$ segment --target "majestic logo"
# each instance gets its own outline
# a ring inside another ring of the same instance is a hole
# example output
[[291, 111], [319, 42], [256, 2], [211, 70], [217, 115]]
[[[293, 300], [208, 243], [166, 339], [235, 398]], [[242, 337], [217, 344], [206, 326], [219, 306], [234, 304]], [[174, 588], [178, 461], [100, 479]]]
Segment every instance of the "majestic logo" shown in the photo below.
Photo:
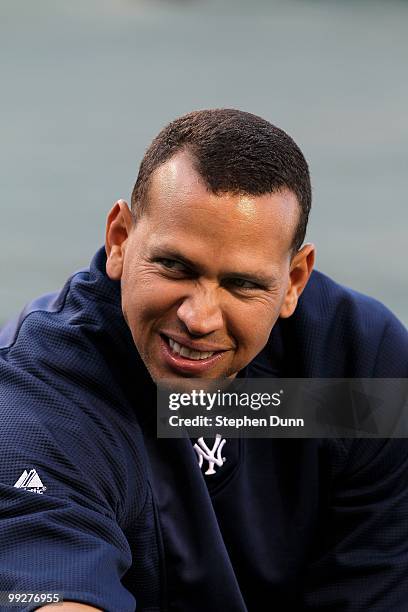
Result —
[[202, 467], [204, 459], [208, 462], [208, 468], [205, 474], [210, 475], [217, 473], [213, 466], [216, 465], [220, 468], [226, 460], [226, 458], [221, 456], [222, 449], [226, 442], [226, 440], [221, 438], [221, 434], [217, 434], [212, 448], [210, 449], [204, 441], [203, 437], [199, 438], [193, 447], [197, 454], [200, 469]]
[[14, 487], [21, 488], [33, 492], [40, 494], [43, 494], [47, 487], [44, 486], [36, 470], [31, 468], [30, 472], [24, 471], [14, 485]]

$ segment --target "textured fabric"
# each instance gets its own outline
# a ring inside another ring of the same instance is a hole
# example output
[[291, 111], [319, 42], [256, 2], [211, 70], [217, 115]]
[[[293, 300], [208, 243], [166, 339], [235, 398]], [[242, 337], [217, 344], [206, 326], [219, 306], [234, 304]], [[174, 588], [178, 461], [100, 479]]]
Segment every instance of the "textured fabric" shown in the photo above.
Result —
[[[215, 477], [202, 476], [191, 440], [157, 440], [155, 432], [155, 387], [141, 361], [120, 310], [120, 285], [106, 277], [104, 249], [98, 250], [89, 269], [76, 273], [59, 293], [40, 297], [0, 331], [0, 591], [60, 593], [66, 598], [84, 602], [108, 611], [256, 612], [271, 609], [354, 611], [408, 610], [408, 442], [404, 440], [243, 440], [227, 440], [224, 450], [228, 460]], [[408, 373], [408, 332], [389, 311], [377, 301], [340, 286], [319, 272], [313, 272], [293, 317], [276, 323], [266, 347], [240, 375], [276, 377], [406, 377]], [[23, 473], [35, 469], [45, 489], [37, 493], [15, 485]], [[33, 604], [19, 609], [34, 610]]]

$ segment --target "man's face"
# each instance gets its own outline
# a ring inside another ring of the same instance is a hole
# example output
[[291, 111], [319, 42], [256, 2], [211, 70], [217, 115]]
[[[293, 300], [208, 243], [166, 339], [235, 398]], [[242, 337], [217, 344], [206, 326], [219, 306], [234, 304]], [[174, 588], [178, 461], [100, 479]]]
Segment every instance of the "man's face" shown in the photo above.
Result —
[[208, 192], [186, 153], [179, 153], [155, 171], [150, 184], [148, 210], [133, 227], [127, 220], [128, 235], [121, 247], [123, 258], [120, 271], [123, 312], [140, 355], [154, 380], [177, 377], [214, 378], [232, 378], [262, 350], [281, 311], [290, 283], [291, 254], [290, 249], [299, 213], [299, 206], [295, 195], [289, 191], [259, 196], [234, 195], [229, 193], [217, 195]]

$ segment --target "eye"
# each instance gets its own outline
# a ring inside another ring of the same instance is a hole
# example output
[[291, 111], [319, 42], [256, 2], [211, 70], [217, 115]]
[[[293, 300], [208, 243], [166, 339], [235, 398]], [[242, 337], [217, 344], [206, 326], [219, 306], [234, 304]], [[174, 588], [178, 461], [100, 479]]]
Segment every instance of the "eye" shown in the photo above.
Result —
[[238, 289], [251, 290], [257, 289], [261, 288], [257, 284], [242, 278], [234, 278], [229, 281], [229, 283], [233, 285]]
[[184, 264], [175, 260], [167, 258], [160, 258], [156, 260], [158, 261], [157, 262], [164, 267], [169, 270], [180, 271], [185, 271], [186, 269]]

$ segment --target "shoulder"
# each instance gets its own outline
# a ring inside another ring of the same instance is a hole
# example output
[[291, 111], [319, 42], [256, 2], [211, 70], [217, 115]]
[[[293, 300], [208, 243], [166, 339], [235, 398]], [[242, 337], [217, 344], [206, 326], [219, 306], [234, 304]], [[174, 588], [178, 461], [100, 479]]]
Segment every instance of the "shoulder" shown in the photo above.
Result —
[[295, 313], [288, 319], [280, 319], [272, 337], [272, 344], [279, 340], [283, 345], [288, 372], [288, 363], [295, 375], [325, 377], [408, 377], [408, 334], [406, 328], [388, 308], [377, 300], [340, 284], [319, 271], [313, 271], [309, 281], [301, 296]]
[[49, 493], [70, 491], [73, 484], [80, 490], [92, 492], [120, 519], [128, 512], [129, 505], [133, 503], [133, 511], [142, 508], [147, 492], [146, 461], [142, 434], [134, 412], [134, 408], [122, 383], [120, 362], [124, 354], [120, 307], [100, 281], [96, 281], [87, 269], [72, 275], [60, 292], [40, 297], [29, 304], [15, 320], [6, 325], [0, 333], [0, 412], [3, 424], [0, 434], [0, 443], [10, 459], [0, 471], [0, 483], [12, 486], [24, 469], [41, 465], [49, 484]]
[[306, 312], [308, 317], [312, 317], [312, 310], [316, 315], [334, 319], [339, 316], [338, 324], [350, 324], [356, 327], [366, 328], [374, 332], [388, 322], [399, 323], [400, 327], [404, 329], [395, 316], [387, 307], [378, 300], [337, 282], [322, 272], [314, 269], [299, 301], [299, 310]]

